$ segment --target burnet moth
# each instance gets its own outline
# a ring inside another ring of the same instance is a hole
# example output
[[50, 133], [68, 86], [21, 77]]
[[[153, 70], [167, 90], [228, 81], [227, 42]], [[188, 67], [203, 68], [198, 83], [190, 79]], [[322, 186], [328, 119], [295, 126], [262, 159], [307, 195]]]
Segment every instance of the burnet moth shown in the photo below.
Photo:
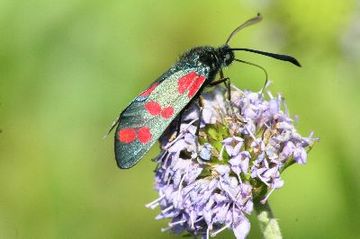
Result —
[[[246, 27], [254, 24], [260, 21], [262, 18], [259, 13], [257, 16], [248, 20], [234, 30], [227, 39], [224, 45], [217, 48], [206, 46], [196, 47], [185, 52], [175, 64], [132, 101], [120, 115], [118, 119], [113, 125], [110, 131], [116, 126], [115, 139], [115, 153], [116, 161], [119, 167], [125, 169], [133, 167], [149, 150], [179, 113], [180, 114], [187, 106], [191, 101], [199, 97], [204, 88], [213, 85], [224, 82], [227, 83], [228, 78], [223, 78], [222, 69], [228, 66], [235, 61], [256, 65], [255, 64], [236, 59], [234, 53], [236, 51], [246, 51], [255, 53], [281, 60], [290, 62], [300, 67], [299, 62], [293, 57], [286, 55], [282, 55], [245, 48], [231, 48], [228, 43], [237, 32]], [[215, 77], [220, 72], [220, 79], [215, 81]]]

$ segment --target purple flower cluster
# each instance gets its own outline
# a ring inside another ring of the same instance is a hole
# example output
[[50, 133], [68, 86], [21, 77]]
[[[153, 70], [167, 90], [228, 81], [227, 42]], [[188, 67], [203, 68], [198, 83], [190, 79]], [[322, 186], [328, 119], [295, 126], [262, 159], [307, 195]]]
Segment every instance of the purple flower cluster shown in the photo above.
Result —
[[[201, 110], [196, 102], [184, 114], [181, 120], [180, 132], [178, 135], [176, 125], [170, 126], [160, 140], [161, 152], [157, 159], [158, 166], [155, 171], [155, 185], [160, 197], [146, 206], [150, 208], [160, 207], [161, 212], [155, 219], [171, 218], [166, 230], [170, 230], [176, 233], [188, 232], [194, 235], [199, 235], [205, 238], [213, 237], [225, 229], [232, 229], [237, 239], [246, 237], [250, 229], [250, 224], [247, 217], [253, 210], [253, 202], [255, 198], [261, 197], [263, 204], [267, 199], [272, 191], [283, 186], [283, 181], [280, 174], [287, 167], [294, 163], [303, 164], [307, 161], [307, 152], [317, 139], [312, 136], [302, 137], [296, 130], [291, 119], [286, 111], [285, 103], [281, 96], [274, 97], [269, 93], [265, 96], [261, 93], [239, 90], [232, 85], [231, 102], [227, 101], [224, 88], [218, 87], [211, 91], [202, 95], [202, 105]], [[197, 121], [201, 112], [201, 122]]]

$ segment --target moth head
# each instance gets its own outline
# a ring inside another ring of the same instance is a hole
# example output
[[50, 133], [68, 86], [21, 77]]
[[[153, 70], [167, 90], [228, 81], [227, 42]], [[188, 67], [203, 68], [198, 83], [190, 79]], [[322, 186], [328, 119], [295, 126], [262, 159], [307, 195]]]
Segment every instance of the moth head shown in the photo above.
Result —
[[217, 70], [220, 68], [230, 65], [234, 60], [234, 54], [230, 49], [228, 45], [224, 45], [224, 46], [218, 48], [208, 47], [204, 47], [199, 51], [198, 52], [198, 58], [199, 64], [203, 64], [208, 66], [212, 69]]
[[216, 49], [216, 53], [219, 63], [219, 64], [221, 67], [225, 67], [229, 65], [234, 61], [235, 57], [234, 53], [227, 44], [223, 46]]

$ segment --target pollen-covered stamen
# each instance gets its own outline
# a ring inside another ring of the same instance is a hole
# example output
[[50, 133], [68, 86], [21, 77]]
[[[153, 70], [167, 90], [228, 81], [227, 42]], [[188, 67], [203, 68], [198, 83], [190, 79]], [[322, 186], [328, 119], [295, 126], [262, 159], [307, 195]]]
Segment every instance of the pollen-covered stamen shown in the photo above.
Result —
[[263, 204], [265, 204], [268, 199], [273, 192], [274, 192], [275, 188], [274, 188], [272, 189], [271, 189], [269, 193], [264, 197], [266, 198], [263, 198], [260, 202]]
[[129, 143], [133, 142], [136, 138], [136, 133], [135, 129], [131, 128], [126, 128], [119, 130], [118, 134], [118, 138], [120, 142], [128, 144]]
[[145, 205], [145, 207], [149, 208], [154, 209], [158, 206], [160, 201], [164, 198], [165, 198], [166, 195], [165, 194], [161, 196], [155, 200]]
[[182, 224], [188, 221], [185, 219], [183, 220], [181, 220], [174, 222], [169, 223], [169, 226], [172, 227], [179, 224]]
[[225, 225], [221, 228], [216, 231], [211, 233], [211, 235], [210, 233], [211, 237], [214, 237], [221, 232], [230, 227], [231, 223], [229, 223]]

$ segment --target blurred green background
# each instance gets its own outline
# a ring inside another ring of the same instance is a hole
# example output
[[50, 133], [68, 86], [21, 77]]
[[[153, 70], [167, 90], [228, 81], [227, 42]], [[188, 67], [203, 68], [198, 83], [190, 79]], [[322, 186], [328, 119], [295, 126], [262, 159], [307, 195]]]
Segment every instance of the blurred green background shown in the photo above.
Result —
[[[136, 168], [122, 171], [117, 168], [114, 160], [112, 135], [104, 140], [103, 136], [113, 121], [130, 100], [173, 64], [183, 51], [197, 45], [221, 45], [229, 34], [237, 25], [261, 12], [265, 19], [262, 23], [242, 31], [230, 44], [235, 47], [248, 47], [297, 56], [304, 68], [296, 68], [289, 64], [246, 53], [236, 53], [239, 58], [258, 63], [266, 68], [273, 83], [270, 89], [273, 93], [280, 92], [285, 96], [291, 113], [300, 116], [299, 131], [306, 136], [312, 129], [321, 139], [310, 154], [308, 165], [292, 167], [284, 173], [285, 186], [271, 195], [270, 202], [279, 221], [285, 238], [360, 238], [360, 205], [359, 152], [360, 112], [359, 107], [360, 65], [360, 5], [358, 1], [263, 0], [259, 1], [247, 0], [207, 1], [203, 0], [153, 1], [127, 0], [117, 1], [61, 0], [0, 0], [0, 238], [177, 238], [167, 233], [161, 233], [160, 228], [166, 226], [166, 221], [154, 221], [157, 212], [143, 207], [158, 196], [153, 190], [153, 170], [155, 166], [151, 159], [158, 151], [156, 146]], [[263, 73], [257, 69], [241, 64], [235, 64], [225, 71], [237, 86], [244, 89], [259, 90], [263, 83]], [[254, 220], [249, 238], [259, 238], [258, 226]], [[233, 238], [231, 231], [220, 234], [218, 238]]]

